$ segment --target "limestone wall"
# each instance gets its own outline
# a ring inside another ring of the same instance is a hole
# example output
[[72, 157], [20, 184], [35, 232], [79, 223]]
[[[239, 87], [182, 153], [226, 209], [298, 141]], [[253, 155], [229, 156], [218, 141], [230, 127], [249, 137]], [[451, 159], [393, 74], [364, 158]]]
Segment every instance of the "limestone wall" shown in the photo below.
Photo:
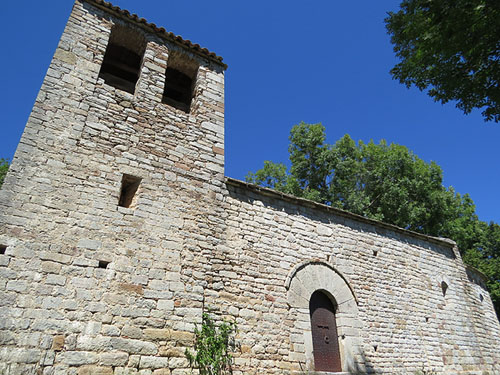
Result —
[[[0, 258], [0, 374], [130, 374], [134, 373], [149, 374], [156, 369], [167, 369], [160, 374], [187, 367], [183, 348], [192, 342], [193, 323], [200, 321], [211, 248], [222, 230], [220, 202], [224, 176], [223, 137], [224, 114], [223, 67], [206, 59], [175, 43], [170, 43], [110, 10], [98, 8], [90, 3], [77, 0], [40, 91], [0, 195], [0, 244], [8, 247]], [[147, 44], [135, 95], [115, 89], [98, 77], [111, 28], [115, 24], [126, 24], [144, 36]], [[192, 109], [189, 114], [161, 103], [167, 59], [170, 51], [179, 51], [199, 64]], [[142, 178], [135, 207], [127, 208], [118, 206], [123, 173]]]
[[[457, 250], [449, 240], [434, 239], [224, 178], [224, 65], [209, 53], [99, 0], [77, 0], [31, 114], [0, 195], [0, 374], [97, 374], [190, 375], [183, 349], [193, 346], [193, 331], [203, 312], [210, 309], [216, 318], [236, 320], [239, 328], [233, 374], [313, 374], [313, 359], [308, 304], [312, 292], [321, 289], [338, 303], [337, 320], [343, 371], [384, 374], [412, 373], [423, 366], [447, 374], [499, 374], [500, 328], [480, 275], [464, 268]], [[133, 94], [110, 86], [99, 75], [112, 26], [119, 25], [134, 31], [146, 48]], [[198, 66], [189, 112], [162, 103], [167, 65], [171, 55], [188, 59], [190, 66]], [[126, 208], [119, 205], [124, 174], [142, 179], [132, 205]]]
[[[308, 312], [301, 311], [290, 292], [292, 275], [311, 260], [311, 276], [298, 276], [303, 289], [296, 292], [308, 298], [315, 289], [331, 290], [332, 296], [348, 301], [350, 296], [342, 297], [343, 283], [351, 287], [357, 303], [350, 307], [349, 319], [339, 325], [339, 333], [348, 343], [344, 343], [344, 371], [356, 369], [376, 373], [411, 373], [422, 368], [448, 374], [500, 373], [500, 327], [491, 302], [481, 286], [470, 282], [457, 250], [450, 241], [426, 238], [379, 224], [372, 224], [334, 210], [281, 196], [229, 179], [226, 213], [227, 219], [225, 269], [220, 278], [225, 288], [214, 296], [213, 303], [222, 304], [229, 314], [238, 316], [242, 353], [237, 362], [245, 374], [253, 368], [265, 369], [266, 373], [280, 373], [280, 369], [292, 369], [311, 369], [310, 327]], [[345, 280], [325, 284], [323, 275], [340, 280], [339, 274]], [[448, 286], [445, 296], [440, 283], [444, 281]]]

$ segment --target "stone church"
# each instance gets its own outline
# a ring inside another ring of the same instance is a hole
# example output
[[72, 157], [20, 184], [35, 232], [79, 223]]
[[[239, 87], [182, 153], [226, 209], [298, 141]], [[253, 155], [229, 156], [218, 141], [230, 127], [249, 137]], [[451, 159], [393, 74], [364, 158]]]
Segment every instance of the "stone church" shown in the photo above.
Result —
[[77, 0], [48, 70], [0, 194], [0, 374], [87, 375], [179, 375], [191, 373], [183, 351], [193, 347], [195, 325], [201, 322], [202, 313], [209, 311], [215, 319], [236, 321], [238, 327], [233, 374], [414, 374], [421, 369], [438, 374], [500, 374], [500, 327], [481, 273], [465, 266], [453, 241], [434, 238], [226, 177], [224, 171], [224, 64], [218, 55], [102, 0]]

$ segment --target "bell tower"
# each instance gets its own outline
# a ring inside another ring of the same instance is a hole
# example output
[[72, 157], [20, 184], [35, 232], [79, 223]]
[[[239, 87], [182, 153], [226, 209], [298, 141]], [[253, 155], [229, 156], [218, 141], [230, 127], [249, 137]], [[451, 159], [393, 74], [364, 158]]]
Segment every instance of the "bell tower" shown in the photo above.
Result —
[[[109, 3], [101, 0], [77, 0], [40, 90], [0, 195], [0, 267], [7, 278], [2, 299], [8, 301], [2, 317], [10, 335], [0, 350], [0, 372], [18, 374], [43, 369], [44, 373], [67, 373], [74, 366], [126, 366], [132, 355], [140, 354], [161, 357], [159, 342], [138, 333], [156, 329], [156, 335], [189, 335], [194, 326], [189, 323], [201, 318], [204, 298], [204, 270], [209, 268], [210, 255], [224, 229], [219, 219], [224, 186], [224, 64], [219, 56]], [[119, 352], [118, 356], [102, 359], [103, 344], [107, 353]]]

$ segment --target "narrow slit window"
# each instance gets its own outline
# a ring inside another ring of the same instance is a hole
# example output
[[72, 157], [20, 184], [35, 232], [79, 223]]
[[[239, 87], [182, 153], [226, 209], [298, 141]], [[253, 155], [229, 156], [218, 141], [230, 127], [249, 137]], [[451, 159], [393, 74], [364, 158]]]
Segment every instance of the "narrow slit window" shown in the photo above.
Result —
[[135, 91], [135, 87], [139, 76], [142, 59], [145, 51], [145, 41], [140, 32], [120, 25], [115, 25], [112, 30], [99, 75], [109, 85], [133, 94]]
[[446, 294], [448, 289], [448, 284], [444, 281], [442, 281], [441, 284], [441, 286], [443, 297], [447, 295]]
[[120, 193], [119, 206], [129, 208], [133, 208], [136, 204], [136, 198], [137, 200], [136, 194], [140, 184], [141, 178], [125, 174], [124, 174], [122, 178], [121, 191]]
[[198, 69], [198, 65], [192, 60], [178, 53], [172, 52], [168, 59], [165, 75], [165, 83], [162, 102], [188, 113], [190, 112], [191, 103], [193, 96], [195, 83]]
[[7, 247], [6, 245], [0, 245], [0, 254], [5, 254]]

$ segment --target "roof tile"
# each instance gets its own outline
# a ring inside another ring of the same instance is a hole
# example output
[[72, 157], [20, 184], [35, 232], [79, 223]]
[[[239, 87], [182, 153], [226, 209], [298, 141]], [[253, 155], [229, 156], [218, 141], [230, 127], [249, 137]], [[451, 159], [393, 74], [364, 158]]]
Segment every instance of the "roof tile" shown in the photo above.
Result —
[[226, 64], [222, 62], [223, 58], [210, 51], [206, 48], [201, 47], [199, 44], [195, 44], [188, 40], [171, 32], [166, 31], [164, 27], [158, 27], [155, 23], [150, 23], [145, 19], [140, 17], [136, 14], [132, 14], [128, 11], [103, 0], [81, 0], [105, 10], [110, 10], [127, 19], [136, 23], [143, 24], [147, 27], [153, 30], [154, 33], [167, 40], [179, 44], [204, 57], [221, 65], [225, 68], [227, 68]]

